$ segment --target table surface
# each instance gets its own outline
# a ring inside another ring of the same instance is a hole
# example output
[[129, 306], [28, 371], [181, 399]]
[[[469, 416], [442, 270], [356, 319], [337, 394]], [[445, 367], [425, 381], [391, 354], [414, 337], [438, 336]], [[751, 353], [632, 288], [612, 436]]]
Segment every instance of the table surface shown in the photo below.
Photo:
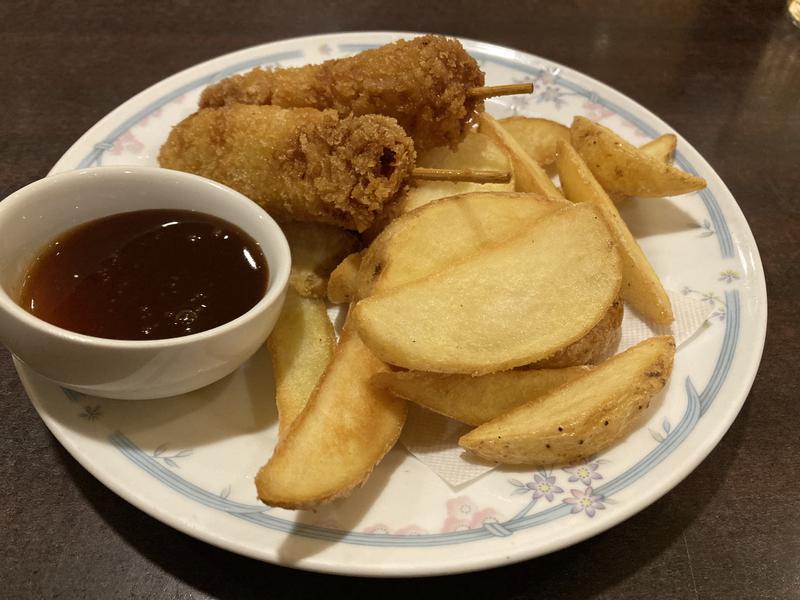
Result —
[[4, 481], [0, 512], [4, 557], [0, 563], [0, 595], [16, 598], [187, 598], [310, 597], [342, 593], [355, 597], [453, 594], [462, 597], [529, 598], [800, 598], [800, 527], [797, 476], [800, 415], [793, 363], [799, 355], [796, 313], [800, 267], [800, 32], [785, 17], [785, 1], [704, 1], [696, 0], [573, 2], [359, 2], [237, 2], [4, 1], [0, 9], [0, 198], [45, 174], [67, 148], [104, 114], [150, 84], [193, 64], [242, 47], [305, 34], [355, 30], [422, 30], [464, 36], [518, 48], [569, 65], [618, 89], [658, 114], [685, 136], [714, 167], [739, 201], [759, 245], [768, 283], [769, 325], [762, 366], [743, 410], [718, 447], [685, 481], [645, 511], [593, 539], [544, 557], [496, 570], [418, 582], [370, 580], [310, 574], [260, 563], [201, 543], [156, 521], [114, 495], [74, 461], [45, 428], [28, 401], [6, 351], [0, 348], [0, 481]]

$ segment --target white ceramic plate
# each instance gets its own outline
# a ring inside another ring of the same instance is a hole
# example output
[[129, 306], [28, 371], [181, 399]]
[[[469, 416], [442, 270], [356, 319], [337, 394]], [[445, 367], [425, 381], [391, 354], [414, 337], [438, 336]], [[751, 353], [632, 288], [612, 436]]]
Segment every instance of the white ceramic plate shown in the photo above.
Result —
[[[535, 472], [523, 469], [498, 469], [461, 488], [452, 489], [402, 448], [394, 448], [363, 487], [347, 499], [312, 513], [268, 509], [255, 499], [253, 477], [274, 446], [277, 428], [268, 356], [262, 351], [234, 375], [197, 393], [172, 399], [144, 402], [115, 401], [81, 396], [63, 390], [18, 363], [19, 374], [33, 403], [50, 430], [80, 463], [120, 496], [161, 521], [209, 543], [262, 560], [304, 569], [367, 576], [416, 576], [477, 570], [534, 557], [581, 541], [616, 524], [652, 503], [682, 480], [713, 449], [737, 415], [755, 376], [764, 343], [767, 305], [763, 271], [752, 234], [732, 195], [704, 159], [681, 137], [676, 158], [677, 166], [707, 178], [707, 190], [670, 200], [634, 202], [624, 214], [667, 287], [706, 301], [715, 309], [704, 330], [678, 352], [670, 385], [650, 419], [626, 440], [587, 465], [567, 471]], [[198, 95], [206, 85], [232, 73], [260, 65], [295, 66], [343, 56], [399, 38], [405, 34], [383, 32], [324, 35], [270, 43], [214, 59], [166, 79], [129, 100], [88, 131], [58, 162], [53, 172], [102, 164], [156, 164], [156, 155], [171, 126], [195, 110]], [[515, 50], [464, 39], [464, 46], [479, 60], [490, 84], [534, 80], [534, 95], [510, 97], [491, 103], [488, 109], [500, 116], [516, 113], [548, 117], [568, 124], [577, 113], [603, 122], [637, 144], [672, 130], [663, 121], [622, 94], [573, 70]]]

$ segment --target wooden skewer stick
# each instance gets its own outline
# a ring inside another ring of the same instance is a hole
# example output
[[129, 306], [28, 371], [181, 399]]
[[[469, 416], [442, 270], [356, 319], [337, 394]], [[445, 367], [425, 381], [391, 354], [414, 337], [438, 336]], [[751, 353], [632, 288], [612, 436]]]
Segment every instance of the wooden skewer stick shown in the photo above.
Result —
[[484, 98], [520, 94], [528, 94], [532, 93], [534, 88], [533, 83], [524, 83], [522, 84], [512, 84], [492, 86], [474, 87], [467, 90], [467, 96], [472, 97]]
[[508, 183], [511, 179], [511, 173], [506, 171], [477, 170], [469, 169], [447, 169], [416, 167], [411, 171], [411, 176], [417, 179], [426, 180], [435, 180], [461, 182], [482, 183]]

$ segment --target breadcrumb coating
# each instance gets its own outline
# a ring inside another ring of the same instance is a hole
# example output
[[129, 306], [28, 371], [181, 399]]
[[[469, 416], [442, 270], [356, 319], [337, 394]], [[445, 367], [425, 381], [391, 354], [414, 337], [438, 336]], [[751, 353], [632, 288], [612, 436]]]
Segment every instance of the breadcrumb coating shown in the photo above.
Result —
[[360, 231], [369, 227], [383, 206], [403, 190], [416, 158], [413, 142], [392, 118], [377, 115], [340, 117], [335, 110], [321, 111], [309, 108], [284, 109], [276, 106], [235, 104], [226, 107], [201, 109], [174, 127], [159, 153], [159, 164], [163, 167], [197, 174], [227, 185], [249, 197], [278, 219], [329, 223]]
[[418, 151], [437, 146], [456, 146], [462, 139], [471, 121], [483, 107], [482, 100], [469, 97], [466, 92], [471, 88], [484, 85], [484, 74], [458, 41], [440, 36], [427, 35], [407, 41], [402, 40], [349, 57], [297, 68], [273, 69], [256, 68], [245, 74], [232, 76], [209, 87], [202, 93], [200, 107], [216, 107], [238, 103], [295, 107], [332, 108], [342, 116], [349, 115], [381, 114], [393, 117], [413, 140]]

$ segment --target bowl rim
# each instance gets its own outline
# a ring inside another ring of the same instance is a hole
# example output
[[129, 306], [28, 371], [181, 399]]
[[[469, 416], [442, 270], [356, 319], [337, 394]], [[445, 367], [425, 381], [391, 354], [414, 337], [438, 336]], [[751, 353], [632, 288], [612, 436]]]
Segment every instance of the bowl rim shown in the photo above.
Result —
[[[87, 175], [99, 175], [111, 177], [125, 176], [135, 172], [150, 177], [167, 177], [181, 181], [181, 185], [205, 186], [213, 188], [223, 201], [236, 203], [253, 213], [254, 221], [258, 227], [266, 228], [266, 237], [276, 238], [278, 251], [272, 260], [277, 264], [270, 264], [268, 253], [259, 241], [254, 239], [262, 251], [269, 268], [267, 286], [264, 294], [256, 304], [236, 318], [210, 329], [182, 336], [149, 340], [129, 340], [98, 337], [75, 332], [50, 323], [33, 315], [22, 307], [9, 295], [4, 286], [0, 285], [0, 311], [42, 334], [97, 348], [133, 350], [157, 350], [187, 345], [223, 335], [244, 325], [256, 318], [282, 297], [288, 284], [291, 262], [291, 254], [288, 242], [279, 225], [263, 208], [241, 193], [223, 184], [194, 174], [159, 167], [132, 165], [115, 165], [84, 168], [57, 173], [37, 180], [13, 192], [0, 202], [0, 231], [2, 231], [3, 213], [20, 204], [26, 202], [29, 195]], [[230, 223], [229, 219], [213, 211], [199, 211]], [[111, 214], [120, 214], [133, 211], [122, 210]], [[82, 222], [91, 222], [94, 217]]]

